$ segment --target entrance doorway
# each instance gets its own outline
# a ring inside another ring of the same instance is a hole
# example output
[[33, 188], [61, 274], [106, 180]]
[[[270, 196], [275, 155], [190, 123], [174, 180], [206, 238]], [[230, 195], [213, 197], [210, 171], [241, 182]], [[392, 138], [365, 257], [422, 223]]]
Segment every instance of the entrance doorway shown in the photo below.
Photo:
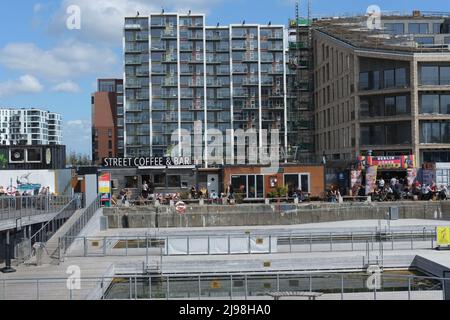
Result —
[[217, 174], [208, 174], [207, 181], [207, 189], [210, 196], [213, 192], [217, 195], [219, 195], [219, 175]]

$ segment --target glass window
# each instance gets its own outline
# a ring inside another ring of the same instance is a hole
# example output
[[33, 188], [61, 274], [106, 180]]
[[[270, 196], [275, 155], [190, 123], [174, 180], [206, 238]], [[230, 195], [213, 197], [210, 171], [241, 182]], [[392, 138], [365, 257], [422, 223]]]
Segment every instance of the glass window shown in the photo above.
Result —
[[421, 66], [420, 71], [420, 84], [423, 85], [439, 85], [439, 67], [437, 66]]
[[136, 188], [138, 187], [138, 177], [136, 176], [125, 176], [125, 188], [137, 189]]
[[404, 68], [399, 68], [395, 70], [395, 83], [396, 87], [404, 87], [407, 85], [406, 74], [406, 69]]
[[420, 113], [425, 114], [435, 114], [439, 113], [439, 95], [433, 95], [425, 94], [427, 95], [422, 95], [420, 98]]
[[441, 29], [441, 24], [439, 23], [433, 23], [433, 34], [439, 34]]
[[310, 192], [309, 187], [309, 175], [306, 174], [302, 174], [301, 177], [301, 190], [304, 192], [308, 193]]
[[235, 193], [243, 193], [245, 198], [246, 191], [247, 179], [248, 178], [244, 175], [240, 176], [232, 176], [231, 181], [232, 186]]
[[395, 101], [395, 97], [386, 97], [385, 100], [385, 113], [387, 116], [391, 116], [396, 114], [396, 108]]
[[443, 122], [442, 125], [442, 143], [450, 143], [450, 122]]
[[384, 73], [384, 87], [386, 88], [390, 88], [395, 86], [395, 71], [393, 70], [385, 70]]
[[404, 34], [404, 23], [385, 23], [384, 26], [387, 32], [391, 33], [392, 34]]
[[27, 162], [41, 162], [41, 149], [39, 148], [34, 148], [30, 149], [27, 149]]
[[397, 96], [396, 99], [396, 113], [400, 115], [401, 114], [406, 114], [409, 112], [407, 104], [407, 97], [405, 96]]
[[369, 73], [367, 72], [362, 72], [360, 73], [359, 82], [360, 82], [359, 85], [361, 90], [368, 90], [369, 88]]
[[414, 41], [420, 45], [430, 45], [434, 44], [434, 37], [416, 37]]
[[441, 66], [440, 69], [440, 73], [439, 71], [440, 77], [440, 85], [450, 85], [450, 66]]
[[450, 44], [450, 37], [444, 37], [444, 44]]
[[444, 114], [450, 114], [450, 95], [441, 95], [440, 97], [440, 101], [441, 113]]
[[414, 34], [428, 34], [428, 23], [409, 23], [409, 33]]
[[180, 188], [181, 186], [181, 176], [179, 175], [169, 175], [168, 178], [168, 186], [172, 188]]
[[288, 189], [289, 196], [290, 196], [299, 189], [299, 183], [298, 174], [286, 174], [284, 177], [284, 183], [285, 185]]

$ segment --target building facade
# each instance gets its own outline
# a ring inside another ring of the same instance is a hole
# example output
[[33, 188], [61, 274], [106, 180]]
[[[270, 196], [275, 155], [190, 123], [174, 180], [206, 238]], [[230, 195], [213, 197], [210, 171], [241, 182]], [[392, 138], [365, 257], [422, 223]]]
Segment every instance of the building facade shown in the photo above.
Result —
[[[231, 146], [232, 153], [223, 157], [234, 159], [238, 146], [235, 137], [236, 130], [254, 129], [258, 131], [278, 129], [280, 146], [286, 151], [293, 150], [298, 142], [296, 120], [290, 117], [291, 100], [297, 99], [287, 93], [287, 34], [285, 26], [248, 24], [244, 23], [226, 26], [206, 26], [204, 14], [189, 14], [164, 13], [145, 16], [126, 18], [124, 31], [125, 73], [124, 152], [126, 156], [163, 156], [178, 143], [171, 140], [173, 132], [180, 129], [190, 133], [192, 147], [203, 147], [203, 164], [207, 166], [211, 164], [208, 158], [208, 144], [214, 139], [206, 134], [206, 129], [215, 129], [222, 133], [224, 146]], [[198, 120], [202, 125], [200, 139], [194, 137], [194, 124]], [[260, 149], [263, 144], [263, 136], [259, 134], [256, 144]], [[290, 157], [284, 152], [285, 160]]]
[[102, 158], [113, 157], [119, 157], [124, 155], [124, 119], [123, 96], [123, 79], [98, 79], [98, 91], [92, 95], [92, 153], [94, 163], [101, 163]]
[[414, 16], [383, 16], [380, 30], [369, 30], [365, 24], [365, 18], [337, 19], [325, 19], [314, 22], [313, 30], [315, 98], [316, 153], [325, 155], [329, 160], [353, 160], [371, 150], [375, 156], [415, 155], [418, 166], [425, 162], [450, 162], [450, 52], [449, 48], [450, 32], [450, 20], [443, 17], [428, 16], [415, 12]]
[[62, 145], [62, 132], [61, 128], [62, 118], [60, 114], [38, 109], [26, 109], [0, 108], [0, 145], [4, 145], [8, 146], [13, 145]]

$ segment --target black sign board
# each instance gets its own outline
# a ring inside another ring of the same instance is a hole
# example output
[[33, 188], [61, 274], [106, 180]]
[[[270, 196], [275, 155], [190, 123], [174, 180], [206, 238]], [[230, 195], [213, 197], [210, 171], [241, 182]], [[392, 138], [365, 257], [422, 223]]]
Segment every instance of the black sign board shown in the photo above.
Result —
[[150, 167], [161, 167], [184, 166], [192, 166], [191, 159], [188, 157], [140, 157], [136, 158], [126, 157], [124, 158], [104, 158], [102, 161], [102, 166], [105, 168], [127, 168]]

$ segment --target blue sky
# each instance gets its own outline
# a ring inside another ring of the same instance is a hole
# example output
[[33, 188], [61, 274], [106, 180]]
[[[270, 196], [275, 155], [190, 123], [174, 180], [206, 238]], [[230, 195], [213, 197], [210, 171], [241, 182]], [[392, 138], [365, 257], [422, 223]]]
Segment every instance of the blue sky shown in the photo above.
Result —
[[[261, 0], [257, 1], [239, 0], [108, 0], [52, 0], [48, 1], [30, 0], [0, 1], [0, 106], [17, 107], [38, 107], [61, 113], [64, 119], [64, 140], [70, 150], [90, 154], [90, 116], [91, 112], [90, 95], [95, 89], [96, 77], [120, 77], [123, 71], [121, 62], [122, 56], [121, 27], [124, 15], [133, 14], [138, 10], [142, 13], [159, 11], [163, 7], [168, 11], [185, 11], [189, 9], [207, 14], [207, 23], [211, 25], [235, 23], [245, 20], [249, 23], [263, 23], [286, 24], [289, 18], [294, 16], [295, 0]], [[384, 11], [410, 12], [414, 9], [433, 11], [450, 11], [450, 2], [441, 0], [410, 0], [390, 1], [342, 0], [338, 1], [312, 0], [313, 15], [331, 15], [336, 16], [342, 13], [363, 13], [369, 5], [376, 4]], [[72, 3], [81, 7], [81, 30], [67, 30], [66, 25], [67, 15], [66, 10]], [[301, 11], [305, 12], [306, 8], [305, 1], [301, 1]]]

